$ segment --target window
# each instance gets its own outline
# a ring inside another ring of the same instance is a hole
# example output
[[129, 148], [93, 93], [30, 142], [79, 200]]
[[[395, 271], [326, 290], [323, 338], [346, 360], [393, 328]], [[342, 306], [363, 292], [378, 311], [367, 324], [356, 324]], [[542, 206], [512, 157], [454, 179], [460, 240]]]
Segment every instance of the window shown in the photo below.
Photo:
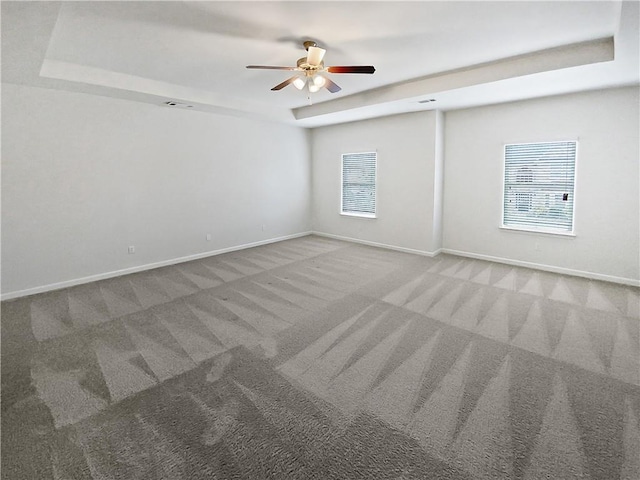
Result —
[[519, 144], [510, 144], [505, 146], [504, 200], [503, 207], [503, 227], [543, 232], [572, 234], [574, 229], [574, 201], [576, 142], [554, 142]]
[[342, 183], [341, 206], [341, 213], [347, 215], [376, 218], [376, 177], [377, 155], [376, 151], [375, 152], [342, 154]]

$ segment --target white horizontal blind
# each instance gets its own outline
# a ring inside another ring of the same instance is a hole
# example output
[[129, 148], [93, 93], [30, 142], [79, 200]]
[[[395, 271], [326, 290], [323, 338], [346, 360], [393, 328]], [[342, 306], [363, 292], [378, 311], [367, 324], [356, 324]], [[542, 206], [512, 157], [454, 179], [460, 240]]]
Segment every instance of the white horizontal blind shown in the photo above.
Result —
[[505, 145], [505, 167], [503, 221], [504, 226], [524, 229], [567, 233], [573, 231], [576, 143], [572, 141], [555, 142]]
[[376, 178], [377, 156], [376, 152], [369, 152], [365, 153], [351, 153], [342, 155], [342, 189], [341, 212], [344, 214], [371, 217], [375, 217], [376, 211]]

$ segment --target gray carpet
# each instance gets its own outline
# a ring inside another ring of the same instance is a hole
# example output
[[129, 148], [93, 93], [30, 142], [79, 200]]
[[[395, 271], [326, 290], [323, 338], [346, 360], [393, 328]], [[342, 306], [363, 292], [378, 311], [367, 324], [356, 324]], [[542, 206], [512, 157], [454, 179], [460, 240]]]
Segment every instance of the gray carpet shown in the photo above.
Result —
[[311, 236], [2, 303], [2, 479], [564, 479], [640, 480], [640, 298], [639, 289], [447, 255], [427, 258]]

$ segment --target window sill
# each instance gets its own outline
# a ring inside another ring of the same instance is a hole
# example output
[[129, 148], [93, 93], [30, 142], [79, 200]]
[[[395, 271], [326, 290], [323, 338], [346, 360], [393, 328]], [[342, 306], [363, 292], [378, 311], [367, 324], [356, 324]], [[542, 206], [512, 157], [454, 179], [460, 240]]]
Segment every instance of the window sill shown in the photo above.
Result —
[[571, 238], [575, 238], [576, 236], [574, 232], [569, 232], [549, 230], [545, 229], [525, 228], [526, 227], [520, 228], [511, 226], [507, 226], [501, 225], [499, 228], [503, 230], [529, 234], [538, 234], [558, 236]]
[[374, 219], [377, 218], [376, 214], [361, 213], [349, 212], [340, 212], [340, 215], [345, 216], [353, 217], [366, 218]]

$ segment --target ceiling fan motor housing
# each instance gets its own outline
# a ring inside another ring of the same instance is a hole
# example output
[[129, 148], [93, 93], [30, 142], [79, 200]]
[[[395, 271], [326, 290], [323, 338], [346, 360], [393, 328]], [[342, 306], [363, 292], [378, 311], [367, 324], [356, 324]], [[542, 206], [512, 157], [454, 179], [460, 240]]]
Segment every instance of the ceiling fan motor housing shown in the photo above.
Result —
[[317, 47], [317, 46], [316, 42], [308, 40], [303, 43], [304, 48], [308, 51], [309, 47]]
[[324, 69], [324, 62], [321, 62], [317, 65], [312, 65], [307, 62], [307, 57], [302, 57], [297, 60], [297, 67], [303, 69], [307, 75], [312, 75], [318, 71]]

